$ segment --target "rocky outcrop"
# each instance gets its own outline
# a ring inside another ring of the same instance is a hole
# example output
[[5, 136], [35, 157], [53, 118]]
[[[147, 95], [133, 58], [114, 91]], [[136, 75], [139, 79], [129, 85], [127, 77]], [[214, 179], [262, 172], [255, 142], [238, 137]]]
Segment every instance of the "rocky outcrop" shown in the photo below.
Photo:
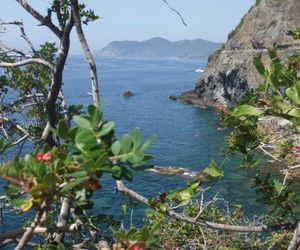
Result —
[[263, 82], [254, 65], [253, 60], [255, 56], [262, 55], [263, 60], [267, 60], [267, 49], [272, 47], [276, 44], [279, 50], [279, 55], [284, 59], [289, 55], [300, 50], [299, 44], [290, 36], [288, 31], [296, 30], [294, 29], [300, 25], [300, 4], [299, 0], [257, 0], [256, 4], [251, 8], [234, 31], [230, 33], [227, 43], [216, 53], [210, 57], [210, 60], [206, 69], [197, 83], [194, 90], [182, 94], [179, 98], [182, 102], [191, 103], [198, 105], [207, 105], [212, 106], [218, 103], [226, 104], [230, 106], [236, 104], [247, 90], [258, 87]]

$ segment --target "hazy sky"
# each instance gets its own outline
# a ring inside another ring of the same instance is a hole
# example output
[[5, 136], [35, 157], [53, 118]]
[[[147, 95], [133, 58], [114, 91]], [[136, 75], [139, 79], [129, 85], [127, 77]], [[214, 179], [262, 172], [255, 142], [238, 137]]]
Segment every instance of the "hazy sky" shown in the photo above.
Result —
[[[180, 11], [188, 26], [186, 27], [182, 24], [179, 17], [167, 7], [165, 3], [161, 0], [85, 0], [83, 1], [99, 15], [101, 19], [84, 27], [91, 47], [92, 51], [98, 50], [114, 40], [143, 40], [155, 37], [163, 37], [172, 41], [183, 39], [194, 39], [201, 38], [213, 41], [220, 42], [226, 41], [227, 35], [239, 22], [241, 18], [249, 9], [254, 4], [255, 0], [169, 0], [170, 5]], [[49, 40], [55, 41], [55, 37], [44, 27], [37, 27], [38, 23], [17, 4], [15, 0], [0, 0], [0, 18], [4, 21], [10, 21], [23, 19], [25, 24], [25, 28], [28, 35], [36, 45]], [[19, 37], [19, 30], [15, 27], [10, 27], [5, 34], [0, 34], [0, 40], [18, 48], [26, 48], [24, 44]], [[49, 4], [49, 0], [27, 0], [30, 4], [45, 14]], [[71, 53], [76, 54], [81, 53], [81, 49], [73, 30], [73, 37], [71, 49]]]

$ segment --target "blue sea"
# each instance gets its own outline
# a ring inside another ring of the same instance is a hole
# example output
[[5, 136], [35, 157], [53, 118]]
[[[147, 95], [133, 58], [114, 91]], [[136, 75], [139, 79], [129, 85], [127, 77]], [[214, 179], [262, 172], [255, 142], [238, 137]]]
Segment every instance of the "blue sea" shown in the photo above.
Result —
[[[149, 151], [154, 157], [152, 164], [164, 166], [171, 166], [182, 167], [197, 171], [205, 168], [213, 158], [219, 165], [223, 160], [226, 147], [224, 138], [229, 131], [217, 129], [220, 127], [218, 113], [213, 108], [201, 108], [183, 104], [170, 100], [169, 96], [176, 95], [193, 88], [200, 75], [194, 70], [200, 67], [205, 69], [206, 63], [201, 61], [180, 59], [116, 59], [96, 57], [100, 83], [101, 100], [105, 119], [115, 121], [118, 136], [131, 131], [135, 126], [140, 128], [145, 139], [155, 132], [157, 139]], [[257, 213], [260, 206], [255, 200], [255, 194], [251, 187], [251, 178], [245, 172], [238, 169], [238, 158], [228, 160], [224, 167], [225, 176], [207, 193], [207, 199], [217, 194], [235, 204], [240, 204], [250, 213]], [[89, 69], [85, 60], [82, 56], [71, 56], [68, 61], [64, 77], [64, 91], [69, 104], [82, 104], [86, 106], [92, 103], [91, 90], [91, 83], [89, 77]], [[186, 185], [187, 179], [176, 176], [165, 176], [148, 172], [136, 171], [133, 182], [127, 184], [133, 189], [148, 197], [155, 197], [161, 192], [166, 192]], [[121, 203], [126, 199], [120, 194], [115, 194], [115, 185], [110, 176], [104, 176], [101, 182], [103, 189], [96, 193], [94, 199], [95, 204], [93, 212], [101, 214], [110, 214], [118, 217], [122, 215]], [[24, 215], [13, 216], [6, 214], [4, 218], [4, 225], [0, 225], [0, 229], [7, 230], [22, 224], [25, 219]], [[145, 207], [133, 203], [129, 207], [137, 218], [142, 218], [145, 212]], [[131, 97], [123, 97], [122, 93], [129, 90], [135, 94]], [[138, 225], [142, 220], [136, 222]]]

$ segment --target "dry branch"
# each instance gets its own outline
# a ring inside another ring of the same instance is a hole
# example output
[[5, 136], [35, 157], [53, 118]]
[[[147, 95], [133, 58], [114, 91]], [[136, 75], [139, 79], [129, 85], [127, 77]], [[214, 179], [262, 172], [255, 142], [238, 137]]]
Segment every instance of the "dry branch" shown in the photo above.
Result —
[[[246, 226], [232, 225], [210, 222], [211, 221], [198, 220], [176, 212], [169, 209], [167, 209], [165, 213], [168, 216], [177, 220], [185, 222], [202, 227], [205, 227], [217, 230], [225, 231], [238, 232], [253, 232], [258, 233], [263, 232], [267, 232], [293, 229], [296, 226], [292, 224], [273, 225], [251, 226]], [[150, 205], [148, 199], [139, 194], [132, 190], [126, 187], [122, 181], [117, 181], [117, 191], [123, 193], [133, 199], [151, 208], [151, 203]]]
[[92, 83], [92, 88], [93, 102], [95, 105], [99, 104], [99, 90], [98, 81], [97, 70], [95, 61], [91, 52], [87, 41], [84, 34], [82, 27], [80, 15], [79, 11], [78, 0], [71, 0], [71, 2], [72, 12], [74, 17], [74, 21], [78, 37], [90, 68], [90, 76]]
[[28, 4], [26, 0], [16, 0], [20, 5], [36, 19], [39, 21], [42, 26], [47, 26], [54, 34], [60, 38], [62, 37], [63, 33], [60, 29], [53, 24], [51, 20], [51, 16], [48, 15], [44, 17], [38, 12], [30, 5]]
[[53, 73], [54, 71], [54, 66], [48, 62], [42, 59], [38, 58], [29, 58], [31, 59], [26, 59], [22, 61], [13, 63], [4, 62], [0, 62], [0, 67], [3, 68], [11, 68], [24, 66], [30, 64], [37, 64], [42, 65], [46, 67], [52, 71]]

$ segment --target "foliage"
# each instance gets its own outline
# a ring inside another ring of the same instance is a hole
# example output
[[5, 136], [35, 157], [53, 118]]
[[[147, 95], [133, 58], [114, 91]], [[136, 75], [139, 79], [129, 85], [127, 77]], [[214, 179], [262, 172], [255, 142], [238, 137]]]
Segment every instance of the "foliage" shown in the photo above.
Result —
[[[91, 240], [91, 230], [100, 231], [93, 223], [99, 219], [106, 220], [87, 215], [85, 210], [93, 209], [92, 195], [103, 187], [102, 175], [109, 175], [115, 180], [133, 181], [133, 171], [141, 169], [153, 157], [145, 152], [155, 139], [155, 134], [143, 143], [140, 130], [136, 128], [130, 133], [117, 138], [115, 134], [115, 122], [104, 121], [100, 107], [92, 105], [88, 107], [86, 113], [81, 113], [81, 106], [66, 106], [62, 92], [60, 99], [55, 105], [55, 115], [58, 120], [51, 129], [56, 138], [55, 145], [41, 144], [40, 139], [48, 121], [49, 113], [45, 112], [45, 108], [53, 82], [53, 71], [39, 64], [31, 64], [26, 66], [6, 69], [0, 78], [1, 122], [3, 138], [0, 139], [0, 154], [16, 143], [17, 144], [24, 134], [36, 143], [34, 150], [23, 157], [16, 154], [13, 159], [2, 164], [0, 168], [0, 177], [8, 182], [6, 189], [8, 203], [18, 207], [25, 213], [36, 212], [36, 216], [32, 223], [40, 222], [26, 229], [42, 224], [58, 231], [55, 221], [62, 209], [62, 201], [69, 200], [72, 208], [68, 213], [73, 215], [69, 222], [83, 227], [82, 231], [67, 234], [66, 241], [71, 238], [73, 243], [86, 238], [84, 233], [88, 232]], [[265, 80], [265, 88], [252, 91], [245, 97], [242, 104], [230, 110], [222, 109], [223, 124], [235, 128], [228, 137], [229, 153], [242, 153], [245, 166], [252, 167], [254, 186], [258, 193], [258, 199], [265, 203], [272, 214], [253, 221], [248, 221], [239, 205], [230, 205], [222, 199], [215, 197], [209, 200], [204, 199], [204, 194], [210, 187], [204, 189], [201, 180], [188, 181], [187, 186], [167, 193], [163, 192], [145, 202], [150, 208], [147, 214], [147, 222], [140, 230], [132, 225], [127, 231], [118, 229], [119, 224], [108, 220], [117, 242], [113, 245], [113, 249], [168, 249], [197, 247], [226, 249], [239, 248], [284, 248], [291, 239], [291, 232], [273, 233], [266, 235], [219, 232], [168, 218], [169, 211], [180, 211], [181, 215], [200, 220], [227, 224], [254, 225], [277, 223], [287, 223], [292, 224], [299, 220], [299, 195], [294, 192], [292, 182], [281, 181], [270, 174], [264, 174], [255, 163], [253, 152], [260, 144], [260, 137], [257, 128], [258, 119], [267, 115], [284, 117], [292, 121], [296, 127], [300, 125], [300, 83], [299, 72], [300, 58], [299, 54], [292, 55], [284, 66], [281, 62], [275, 49], [269, 49], [269, 55], [271, 63], [265, 66], [260, 56], [254, 59], [258, 71]], [[70, 1], [66, 0], [61, 1], [53, 0], [44, 21], [49, 21], [54, 12], [60, 29], [64, 31], [71, 14]], [[60, 60], [57, 55], [58, 50], [55, 44], [46, 42], [37, 50], [33, 49], [33, 56], [54, 65]], [[224, 176], [223, 165], [219, 166], [212, 160], [208, 167], [202, 171], [208, 181], [216, 181]], [[78, 5], [82, 23], [86, 24], [97, 19], [97, 15], [83, 4]], [[57, 245], [47, 244], [48, 234], [39, 249], [67, 249], [67, 245], [59, 241]], [[0, 53], [0, 61], [15, 63], [14, 58], [6, 57], [4, 53]], [[290, 142], [282, 146], [284, 154], [291, 149]], [[299, 38], [299, 28], [293, 33], [295, 38]], [[86, 247], [96, 247], [91, 243], [84, 242]], [[122, 206], [124, 214], [127, 206]], [[69, 121], [73, 116], [73, 124]]]
[[[271, 174], [265, 174], [259, 169], [264, 167], [251, 164], [254, 162], [254, 151], [260, 144], [262, 139], [257, 128], [258, 119], [265, 116], [276, 116], [285, 118], [293, 122], [295, 127], [299, 126], [300, 119], [299, 106], [300, 102], [299, 77], [299, 67], [300, 59], [299, 54], [294, 54], [290, 56], [286, 64], [282, 64], [278, 56], [276, 48], [268, 50], [270, 61], [269, 66], [263, 63], [261, 57], [256, 57], [254, 61], [258, 71], [265, 81], [265, 85], [258, 89], [247, 94], [242, 104], [228, 111], [223, 117], [223, 123], [227, 126], [232, 126], [234, 129], [227, 138], [229, 146], [229, 153], [240, 152], [244, 155], [244, 160], [255, 169], [254, 185], [259, 194], [260, 201], [266, 203], [272, 213], [272, 220], [278, 222], [289, 222], [299, 220], [299, 212], [297, 208], [300, 196], [294, 192], [293, 183], [289, 181], [284, 182]], [[293, 139], [288, 139], [280, 145], [282, 159], [293, 150]]]
[[[60, 121], [57, 128], [54, 132], [64, 141], [61, 145], [50, 149], [46, 144], [42, 150], [38, 146], [33, 153], [26, 155], [23, 159], [16, 156], [12, 161], [8, 162], [0, 168], [0, 176], [11, 183], [9, 184], [17, 187], [26, 193], [26, 197], [22, 202], [22, 210], [27, 211], [33, 207], [38, 208], [44, 201], [49, 205], [63, 197], [68, 197], [74, 199], [78, 207], [91, 209], [92, 205], [91, 197], [95, 190], [101, 189], [101, 184], [98, 179], [105, 173], [111, 174], [113, 178], [118, 179], [124, 178], [130, 181], [132, 180], [132, 172], [128, 167], [135, 169], [144, 164], [147, 160], [152, 159], [150, 155], [144, 153], [154, 140], [154, 137], [149, 138], [144, 144], [141, 144], [141, 135], [139, 129], [134, 129], [132, 134], [126, 134], [119, 140], [115, 139], [114, 128], [114, 123], [110, 122], [106, 122], [102, 120], [102, 114], [97, 106], [89, 106], [87, 114], [83, 114], [79, 116], [75, 116], [74, 120], [77, 126], [73, 128], [69, 128], [65, 122]], [[116, 151], [116, 144], [119, 144]]]

